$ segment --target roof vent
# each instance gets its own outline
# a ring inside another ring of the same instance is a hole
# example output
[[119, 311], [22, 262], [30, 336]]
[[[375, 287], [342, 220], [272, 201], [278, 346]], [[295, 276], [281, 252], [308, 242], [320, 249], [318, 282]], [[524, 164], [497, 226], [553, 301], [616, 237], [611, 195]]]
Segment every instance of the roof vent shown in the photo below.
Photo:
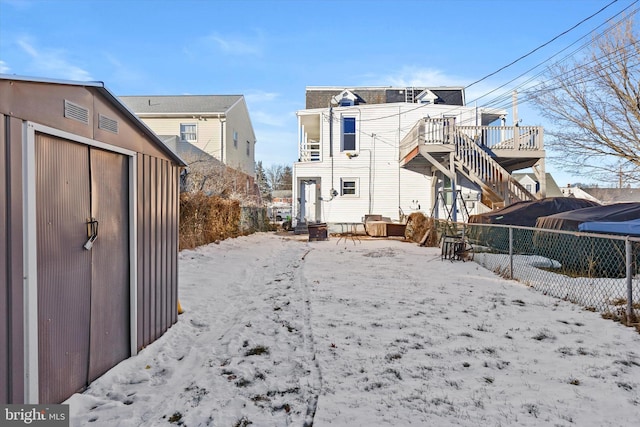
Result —
[[64, 117], [76, 120], [85, 124], [89, 124], [89, 113], [88, 109], [67, 100], [64, 100]]
[[117, 134], [118, 132], [118, 121], [108, 117], [101, 114], [99, 115], [99, 119], [98, 128], [103, 129]]

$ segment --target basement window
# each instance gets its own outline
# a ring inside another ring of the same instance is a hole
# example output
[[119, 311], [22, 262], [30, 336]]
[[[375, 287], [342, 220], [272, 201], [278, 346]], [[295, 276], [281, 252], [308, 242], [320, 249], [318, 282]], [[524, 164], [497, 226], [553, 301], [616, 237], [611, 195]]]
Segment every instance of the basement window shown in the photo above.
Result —
[[347, 196], [358, 197], [358, 178], [341, 178], [341, 196]]

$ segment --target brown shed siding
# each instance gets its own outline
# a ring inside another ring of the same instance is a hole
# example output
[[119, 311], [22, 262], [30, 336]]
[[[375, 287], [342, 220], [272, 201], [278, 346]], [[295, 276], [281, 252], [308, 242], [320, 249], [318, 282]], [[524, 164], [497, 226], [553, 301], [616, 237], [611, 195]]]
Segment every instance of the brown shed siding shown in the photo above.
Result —
[[[77, 84], [0, 78], [0, 192], [0, 403], [24, 403], [27, 386], [25, 378], [25, 281], [24, 234], [28, 225], [24, 223], [23, 148], [26, 121], [51, 128], [72, 135], [64, 144], [88, 146], [93, 144], [75, 141], [75, 137], [97, 141], [97, 151], [102, 149], [101, 143], [136, 153], [136, 209], [137, 243], [136, 272], [137, 288], [137, 340], [132, 344], [139, 350], [161, 336], [177, 319], [178, 193], [180, 159], [163, 146], [151, 132], [125, 109], [111, 94], [98, 84]], [[63, 116], [65, 99], [88, 109], [88, 119], [84, 123]], [[108, 125], [117, 123], [115, 131], [99, 128], [100, 116], [109, 118]], [[38, 264], [52, 261], [46, 250], [38, 255]], [[110, 363], [97, 362], [95, 373], [109, 368]], [[57, 393], [58, 384], [47, 384], [52, 396]], [[46, 203], [55, 203], [55, 191], [49, 197], [45, 197]], [[39, 360], [43, 370], [53, 361]], [[64, 398], [63, 393], [49, 399], [56, 400]], [[102, 322], [103, 328], [113, 328], [111, 324]], [[111, 296], [111, 291], [95, 294]], [[48, 373], [44, 373], [43, 377], [56, 378]], [[50, 136], [45, 129], [40, 135]], [[130, 336], [128, 328], [122, 335]], [[71, 301], [64, 301], [66, 308]], [[121, 158], [132, 158], [122, 154]], [[38, 235], [38, 239], [48, 238]]]
[[91, 251], [92, 257], [91, 300], [91, 340], [89, 364], [89, 380], [93, 381], [113, 366], [131, 355], [130, 312], [130, 277], [129, 200], [129, 158], [120, 154], [97, 149], [90, 149], [90, 156], [92, 189], [91, 216], [99, 221], [98, 239]]
[[177, 262], [178, 216], [175, 210], [178, 206], [178, 172], [168, 161], [144, 155], [139, 155], [137, 168], [138, 180], [138, 246], [139, 250], [138, 265], [138, 349], [145, 347], [164, 333], [177, 319], [177, 286], [173, 285], [177, 283]]
[[[0, 174], [0, 282], [7, 284], [11, 283], [8, 279], [8, 255], [10, 251], [8, 239], [10, 230], [7, 221], [7, 212], [9, 204], [7, 194], [8, 168], [4, 168]], [[0, 323], [0, 378], [6, 378], [10, 375], [9, 362], [9, 321]], [[6, 122], [7, 118], [0, 114], [0, 164], [7, 165], [7, 149], [8, 145], [5, 136]], [[8, 313], [8, 287], [0, 287], [0, 313]], [[0, 385], [0, 402], [7, 402], [9, 394], [9, 381]]]
[[2, 366], [0, 370], [0, 395], [2, 402], [13, 403], [21, 403], [24, 398], [24, 389], [23, 374], [24, 369], [23, 348], [24, 343], [23, 306], [23, 242], [22, 230], [23, 226], [22, 207], [22, 151], [19, 143], [22, 137], [22, 121], [0, 114], [2, 124], [0, 128], [0, 157], [3, 167], [0, 180], [0, 199], [2, 208], [0, 229], [3, 238], [0, 242], [0, 282], [1, 299], [5, 310], [1, 311], [2, 321], [0, 336], [0, 344], [4, 348], [0, 351]]
[[38, 241], [38, 344], [40, 381], [39, 388], [39, 399], [43, 402], [58, 402], [86, 386], [89, 355], [91, 312], [91, 287], [92, 253], [82, 247], [87, 235], [85, 223], [90, 215], [90, 193], [88, 153], [88, 146], [37, 133], [36, 140], [36, 189]]

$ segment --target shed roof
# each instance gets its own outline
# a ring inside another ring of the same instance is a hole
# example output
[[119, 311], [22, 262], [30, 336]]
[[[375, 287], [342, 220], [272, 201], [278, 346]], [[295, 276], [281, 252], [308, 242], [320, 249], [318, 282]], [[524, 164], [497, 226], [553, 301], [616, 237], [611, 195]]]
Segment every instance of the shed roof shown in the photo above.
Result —
[[243, 99], [243, 95], [168, 95], [164, 96], [121, 96], [120, 100], [126, 104], [132, 111], [139, 115], [170, 114], [218, 114], [222, 115], [226, 113]]
[[105, 87], [104, 83], [99, 81], [76, 81], [56, 79], [23, 76], [0, 74], [0, 80], [8, 80], [62, 85], [84, 87], [93, 87], [116, 109], [122, 113], [136, 127], [164, 152], [180, 166], [186, 166], [185, 162], [172, 150], [143, 122], [123, 103]]

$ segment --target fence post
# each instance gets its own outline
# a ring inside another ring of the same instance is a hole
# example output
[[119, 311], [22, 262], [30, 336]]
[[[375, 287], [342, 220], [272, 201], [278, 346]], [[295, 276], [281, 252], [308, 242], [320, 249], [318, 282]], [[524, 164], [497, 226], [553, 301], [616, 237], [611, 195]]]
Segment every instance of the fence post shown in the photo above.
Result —
[[509, 256], [510, 268], [509, 266], [510, 278], [512, 281], [513, 277], [513, 228], [509, 226]]
[[625, 240], [626, 270], [627, 297], [627, 306], [626, 311], [627, 325], [631, 323], [636, 321], [633, 309], [632, 277], [632, 245], [628, 235]]

